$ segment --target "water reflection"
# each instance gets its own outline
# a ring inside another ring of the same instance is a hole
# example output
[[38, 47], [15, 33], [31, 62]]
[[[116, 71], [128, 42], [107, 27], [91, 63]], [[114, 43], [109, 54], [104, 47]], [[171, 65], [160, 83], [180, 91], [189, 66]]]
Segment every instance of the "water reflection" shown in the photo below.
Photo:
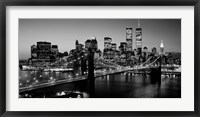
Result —
[[[148, 74], [139, 74], [134, 73], [124, 72], [125, 73], [120, 73], [112, 75], [108, 75], [96, 78], [94, 81], [89, 80], [85, 80], [71, 83], [62, 84], [34, 90], [26, 92], [20, 93], [20, 97], [27, 98], [82, 98], [86, 98], [90, 97], [97, 98], [181, 98], [181, 80], [180, 76], [172, 75], [162, 75], [160, 84], [151, 80], [155, 79]], [[42, 82], [45, 83], [50, 82], [52, 83], [64, 79], [70, 79], [76, 76], [82, 76], [77, 72], [52, 72], [24, 71], [20, 71], [19, 87], [38, 85]]]

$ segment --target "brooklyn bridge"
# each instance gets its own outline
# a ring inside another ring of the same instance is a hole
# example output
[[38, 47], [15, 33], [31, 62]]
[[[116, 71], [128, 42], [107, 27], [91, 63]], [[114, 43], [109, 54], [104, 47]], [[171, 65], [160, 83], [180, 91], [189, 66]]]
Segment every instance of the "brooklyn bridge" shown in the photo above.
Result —
[[[120, 65], [115, 62], [101, 58], [97, 57], [94, 57], [94, 52], [90, 51], [87, 56], [83, 56], [72, 62], [66, 62], [66, 64], [71, 63], [73, 66], [72, 73], [73, 71], [74, 75], [69, 75], [64, 79], [59, 79], [47, 76], [48, 78], [44, 80], [42, 75], [48, 75], [53, 72], [62, 72], [62, 69], [48, 69], [32, 70], [30, 71], [34, 78], [29, 80], [24, 81], [19, 83], [19, 92], [22, 93], [38, 89], [56, 86], [56, 85], [67, 84], [71, 84], [84, 81], [91, 82], [88, 84], [92, 85], [96, 85], [94, 84], [96, 78], [105, 76], [118, 74], [122, 73], [130, 75], [144, 74], [148, 74], [151, 78], [151, 83], [157, 84], [160, 85], [161, 81], [161, 76], [164, 75], [169, 76], [167, 77], [173, 76], [173, 77], [177, 75], [180, 76], [181, 74], [181, 67], [180, 65], [170, 64], [172, 65], [166, 64], [162, 64], [162, 56], [160, 55], [149, 57], [146, 61], [134, 66], [124, 66]], [[43, 79], [43, 81], [41, 80], [39, 79]], [[79, 63], [81, 64], [76, 64]], [[77, 71], [79, 72], [74, 72]]]

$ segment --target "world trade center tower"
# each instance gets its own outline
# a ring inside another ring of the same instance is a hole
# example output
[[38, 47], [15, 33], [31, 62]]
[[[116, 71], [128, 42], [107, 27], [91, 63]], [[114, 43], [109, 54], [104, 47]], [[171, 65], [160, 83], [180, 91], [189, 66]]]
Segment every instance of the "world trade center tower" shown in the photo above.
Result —
[[142, 54], [142, 28], [140, 27], [140, 23], [138, 19], [138, 27], [136, 29], [136, 44], [137, 54], [140, 55]]
[[127, 46], [126, 51], [132, 51], [132, 44], [133, 46], [132, 42], [133, 44], [132, 38], [133, 32], [132, 28], [126, 28], [126, 40]]

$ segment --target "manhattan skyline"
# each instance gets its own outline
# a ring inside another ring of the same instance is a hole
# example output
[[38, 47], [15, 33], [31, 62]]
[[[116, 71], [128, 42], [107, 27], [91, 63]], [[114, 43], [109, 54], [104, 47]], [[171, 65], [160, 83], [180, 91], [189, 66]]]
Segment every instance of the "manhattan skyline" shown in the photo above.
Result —
[[[117, 43], [117, 49], [121, 42], [126, 42], [126, 27], [133, 27], [133, 49], [137, 48], [136, 47], [135, 42], [135, 30], [138, 26], [138, 19], [19, 19], [19, 59], [26, 59], [30, 58], [31, 50], [30, 46], [37, 43], [39, 41], [46, 41], [51, 43], [57, 45], [60, 52], [68, 51], [68, 53], [71, 49], [75, 49], [75, 41], [78, 40], [81, 44], [85, 45], [85, 41], [92, 38], [94, 36], [96, 37], [98, 44], [98, 48], [102, 51], [104, 47], [104, 37], [112, 37], [112, 43]], [[140, 26], [142, 29], [142, 47], [146, 46], [150, 52], [154, 46], [159, 51], [161, 39], [164, 43], [164, 47], [166, 52], [181, 52], [181, 19], [140, 19]]]

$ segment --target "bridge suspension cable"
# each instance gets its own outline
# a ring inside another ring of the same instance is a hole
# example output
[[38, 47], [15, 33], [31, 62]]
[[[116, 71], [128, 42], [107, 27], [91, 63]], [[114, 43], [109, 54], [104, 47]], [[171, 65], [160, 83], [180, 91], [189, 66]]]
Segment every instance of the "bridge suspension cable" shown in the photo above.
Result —
[[158, 58], [153, 61], [153, 62], [148, 65], [149, 66], [155, 63], [160, 57], [158, 57]]
[[148, 62], [149, 62], [152, 57], [151, 57], [149, 58], [145, 61], [145, 62], [140, 65], [141, 66], [142, 66]]
[[116, 68], [121, 67], [121, 66], [117, 64], [107, 60], [100, 58], [95, 58], [95, 62], [96, 60], [95, 64], [98, 65], [98, 64], [104, 66], [105, 67], [109, 67]]

